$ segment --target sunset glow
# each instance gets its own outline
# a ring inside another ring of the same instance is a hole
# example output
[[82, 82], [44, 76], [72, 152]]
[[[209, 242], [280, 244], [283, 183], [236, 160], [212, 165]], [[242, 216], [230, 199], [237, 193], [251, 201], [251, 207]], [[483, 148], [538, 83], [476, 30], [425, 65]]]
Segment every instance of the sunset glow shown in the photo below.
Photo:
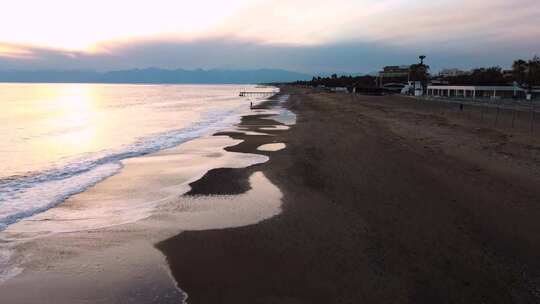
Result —
[[22, 0], [3, 4], [3, 13], [0, 30], [0, 41], [18, 44], [74, 50], [87, 50], [91, 49], [101, 42], [139, 38], [175, 36], [179, 38], [193, 37], [193, 35], [207, 31], [253, 1], [236, 0], [230, 1], [181, 1], [167, 0], [145, 1], [129, 1], [125, 0], [113, 1], [98, 0], [94, 1], [81, 1], [59, 0], [48, 1]]

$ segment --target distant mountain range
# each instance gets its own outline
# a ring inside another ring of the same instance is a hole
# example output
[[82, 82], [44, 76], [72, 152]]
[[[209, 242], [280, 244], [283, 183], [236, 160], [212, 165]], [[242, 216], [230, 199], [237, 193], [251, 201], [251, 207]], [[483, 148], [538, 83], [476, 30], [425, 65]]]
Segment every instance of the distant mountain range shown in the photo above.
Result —
[[185, 83], [194, 84], [239, 84], [260, 83], [283, 82], [290, 82], [298, 80], [310, 80], [313, 76], [306, 74], [278, 69], [233, 70], [226, 70], [214, 69], [206, 70], [200, 69], [194, 70], [174, 69], [174, 70], [155, 68], [148, 68], [144, 69], [136, 69], [102, 72], [83, 70], [0, 70], [0, 82], [28, 82], [33, 83], [42, 82], [65, 83], [135, 83], [158, 84], [156, 83], [179, 84]]

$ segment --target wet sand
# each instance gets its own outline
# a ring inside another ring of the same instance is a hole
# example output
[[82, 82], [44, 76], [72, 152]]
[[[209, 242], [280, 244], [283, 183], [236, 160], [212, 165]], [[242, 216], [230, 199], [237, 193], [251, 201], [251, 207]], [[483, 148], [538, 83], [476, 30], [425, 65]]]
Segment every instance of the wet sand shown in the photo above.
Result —
[[[244, 169], [214, 169], [192, 185], [191, 196], [215, 193], [239, 194], [249, 189], [244, 180], [254, 172], [263, 172], [283, 193], [283, 213], [255, 225], [229, 229], [184, 232], [156, 245], [166, 256], [178, 285], [189, 294], [188, 303], [537, 303], [540, 299], [540, 193], [538, 177], [540, 142], [527, 134], [507, 133], [459, 116], [446, 115], [435, 106], [426, 106], [398, 97], [352, 97], [344, 94], [315, 94], [306, 89], [285, 88], [291, 96], [286, 106], [298, 114], [298, 123], [289, 130], [269, 131], [271, 135], [226, 134], [243, 142], [226, 150], [253, 153], [262, 145], [270, 143], [286, 143], [286, 149], [268, 153], [270, 161]], [[244, 117], [241, 126], [254, 133], [272, 124], [263, 114]]]
[[[228, 152], [223, 149], [241, 142], [224, 135], [214, 136], [210, 135], [183, 144], [177, 147], [140, 157], [124, 160], [121, 172], [86, 191], [71, 197], [59, 206], [15, 224], [0, 233], [0, 254], [8, 255], [8, 264], [0, 260], [0, 275], [10, 274], [6, 271], [20, 274], [4, 282], [0, 279], [0, 303], [25, 303], [177, 303], [181, 303], [186, 294], [176, 286], [163, 254], [154, 247], [156, 243], [187, 230], [206, 230], [251, 225], [280, 213], [282, 193], [262, 172], [254, 172], [242, 178], [243, 188], [237, 195], [181, 196], [189, 190], [189, 183], [198, 180], [209, 170], [216, 168], [242, 168], [267, 161], [268, 157], [261, 153], [255, 154]], [[243, 132], [234, 128], [233, 132]]]

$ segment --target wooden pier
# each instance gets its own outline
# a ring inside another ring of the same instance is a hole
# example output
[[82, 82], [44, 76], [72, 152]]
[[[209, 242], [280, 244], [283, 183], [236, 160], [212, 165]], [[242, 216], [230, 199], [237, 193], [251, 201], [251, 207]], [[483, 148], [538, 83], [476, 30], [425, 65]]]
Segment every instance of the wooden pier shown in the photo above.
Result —
[[258, 96], [271, 96], [276, 94], [276, 92], [264, 92], [246, 91], [242, 91], [239, 96], [241, 97]]

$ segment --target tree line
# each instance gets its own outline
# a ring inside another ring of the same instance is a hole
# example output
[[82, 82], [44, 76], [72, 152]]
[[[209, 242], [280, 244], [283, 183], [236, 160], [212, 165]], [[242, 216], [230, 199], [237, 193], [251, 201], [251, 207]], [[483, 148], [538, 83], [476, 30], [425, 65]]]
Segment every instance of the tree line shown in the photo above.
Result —
[[[511, 73], [504, 73], [503, 69], [498, 66], [479, 68], [473, 69], [470, 74], [447, 77], [434, 77], [429, 74], [429, 66], [422, 63], [410, 65], [408, 80], [414, 80], [426, 82], [431, 79], [435, 79], [446, 82], [450, 85], [507, 85], [515, 83], [524, 88], [529, 89], [536, 86], [540, 86], [540, 56], [536, 56], [528, 60], [518, 59], [513, 62]], [[329, 77], [315, 77], [310, 81], [298, 81], [294, 84], [317, 87], [322, 85], [328, 87], [377, 87], [377, 77], [368, 75], [364, 76], [339, 76], [334, 74]]]
[[318, 86], [335, 87], [348, 87], [355, 86], [376, 87], [376, 77], [368, 75], [362, 76], [338, 76], [337, 74], [333, 74], [328, 77], [324, 77], [316, 76], [318, 77], [313, 77], [311, 81], [298, 81], [293, 84], [304, 85], [316, 87]]
[[520, 84], [521, 86], [529, 88], [535, 86], [540, 86], [540, 56], [535, 56], [530, 60], [526, 61], [521, 59], [514, 61], [512, 68], [514, 80]]

